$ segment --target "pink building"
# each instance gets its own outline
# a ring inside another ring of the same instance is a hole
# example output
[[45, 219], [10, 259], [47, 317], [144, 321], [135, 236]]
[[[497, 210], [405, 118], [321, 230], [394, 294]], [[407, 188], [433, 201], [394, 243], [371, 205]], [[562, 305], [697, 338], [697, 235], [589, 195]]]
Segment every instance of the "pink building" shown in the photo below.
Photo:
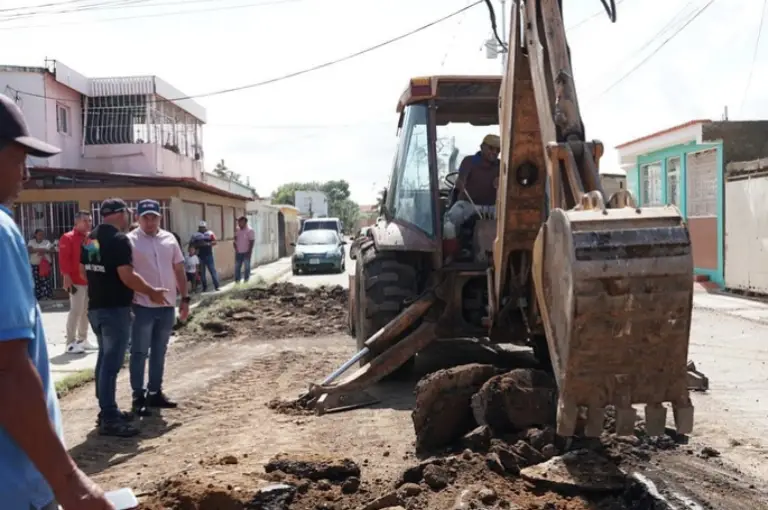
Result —
[[203, 179], [202, 128], [206, 120], [206, 110], [192, 99], [183, 99], [186, 95], [156, 76], [87, 78], [57, 61], [46, 61], [46, 67], [0, 66], [0, 91], [15, 100], [24, 112], [33, 135], [63, 149], [61, 154], [48, 160], [30, 159], [30, 167], [48, 166], [66, 169], [82, 169], [100, 172], [136, 174], [140, 175]]

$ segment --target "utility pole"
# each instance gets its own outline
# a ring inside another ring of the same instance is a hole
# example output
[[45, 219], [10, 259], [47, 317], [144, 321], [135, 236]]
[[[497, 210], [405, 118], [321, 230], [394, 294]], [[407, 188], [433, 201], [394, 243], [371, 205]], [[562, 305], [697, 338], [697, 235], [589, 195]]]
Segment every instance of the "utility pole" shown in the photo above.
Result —
[[[506, 0], [500, 0], [501, 6], [501, 32], [499, 34], [503, 42], [507, 36], [506, 21]], [[501, 53], [502, 68], [501, 71], [503, 75], [505, 73], [508, 56], [508, 51], [505, 51], [502, 46]]]

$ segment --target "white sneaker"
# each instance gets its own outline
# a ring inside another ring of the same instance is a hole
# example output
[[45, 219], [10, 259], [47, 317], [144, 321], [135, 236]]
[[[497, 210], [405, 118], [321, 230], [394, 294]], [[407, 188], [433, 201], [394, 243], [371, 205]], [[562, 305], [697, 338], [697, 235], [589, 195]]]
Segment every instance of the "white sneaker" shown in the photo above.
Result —
[[88, 340], [86, 340], [82, 342], [77, 342], [77, 345], [78, 344], [87, 351], [91, 351], [98, 350], [98, 346], [93, 344]]
[[85, 352], [85, 350], [82, 344], [78, 342], [75, 342], [75, 343], [68, 345], [66, 351], [69, 354], [81, 354]]

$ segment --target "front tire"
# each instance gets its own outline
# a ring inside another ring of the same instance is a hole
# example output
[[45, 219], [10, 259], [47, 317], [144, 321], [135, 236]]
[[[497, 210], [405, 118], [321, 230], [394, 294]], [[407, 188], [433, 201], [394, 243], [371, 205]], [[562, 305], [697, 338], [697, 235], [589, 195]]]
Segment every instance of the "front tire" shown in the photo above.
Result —
[[[418, 296], [417, 281], [417, 272], [415, 268], [400, 261], [395, 253], [377, 251], [373, 242], [369, 241], [362, 245], [358, 254], [355, 279], [357, 312], [356, 329], [356, 338], [358, 352], [365, 347], [365, 341], [390, 322], [406, 307], [405, 302]], [[390, 374], [384, 379], [392, 379], [406, 377], [411, 373], [416, 360], [414, 356], [400, 367]], [[372, 352], [361, 359], [360, 365], [363, 366], [380, 353]], [[414, 328], [409, 328], [403, 335], [404, 338]]]

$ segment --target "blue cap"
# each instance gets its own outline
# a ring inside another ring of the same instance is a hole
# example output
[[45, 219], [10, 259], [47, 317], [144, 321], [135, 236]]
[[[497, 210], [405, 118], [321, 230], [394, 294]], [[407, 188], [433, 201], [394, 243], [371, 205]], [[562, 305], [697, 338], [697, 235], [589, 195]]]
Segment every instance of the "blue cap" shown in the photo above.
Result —
[[139, 216], [143, 216], [147, 214], [153, 214], [161, 217], [160, 205], [158, 201], [147, 199], [139, 202], [137, 208], [137, 212]]

